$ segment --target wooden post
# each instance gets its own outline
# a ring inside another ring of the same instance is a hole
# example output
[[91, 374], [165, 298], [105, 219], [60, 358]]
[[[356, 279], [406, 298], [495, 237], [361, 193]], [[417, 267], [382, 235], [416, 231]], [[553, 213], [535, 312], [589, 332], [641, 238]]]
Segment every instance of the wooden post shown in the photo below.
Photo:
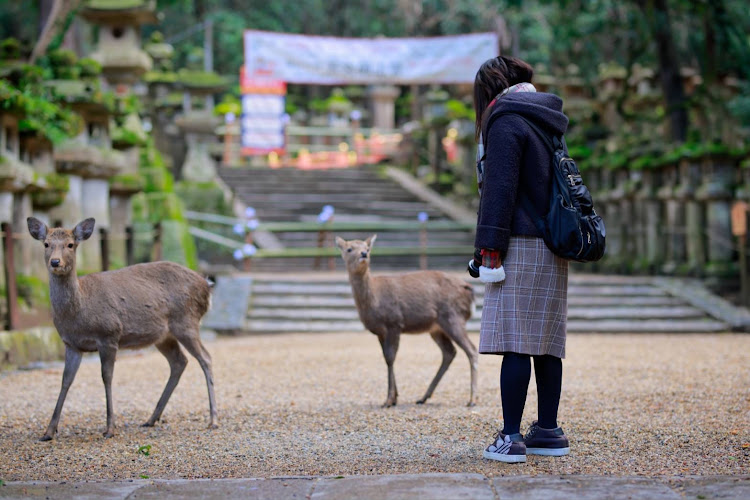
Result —
[[750, 306], [750, 276], [748, 276], [746, 248], [747, 238], [747, 216], [750, 206], [747, 202], [739, 201], [734, 203], [731, 209], [731, 227], [733, 235], [737, 237], [740, 268], [741, 300], [742, 305], [746, 306]]
[[748, 279], [749, 281], [748, 271], [746, 249], [746, 234], [738, 236], [738, 244], [740, 268], [741, 296], [741, 304], [746, 307], [750, 307], [750, 296]]
[[427, 227], [427, 223], [429, 219], [429, 214], [426, 212], [420, 212], [417, 218], [420, 223], [420, 233], [419, 237], [420, 241], [420, 255], [419, 257], [420, 269], [426, 270], [428, 266], [427, 257], [427, 248], [428, 240]]
[[161, 223], [159, 222], [154, 224], [153, 229], [153, 254], [152, 261], [158, 261], [162, 260], [162, 234]]
[[[322, 228], [318, 231], [317, 248], [323, 248], [326, 237], [326, 230]], [[320, 262], [321, 258], [320, 255], [316, 255], [314, 262], [314, 269], [320, 269]]]
[[[336, 263], [336, 258], [334, 255], [330, 255], [328, 259], [328, 267], [329, 271], [335, 271]], [[330, 241], [330, 245], [332, 248], [335, 244], [332, 231], [327, 231], [327, 236], [331, 237], [330, 238], [326, 238], [327, 242]], [[326, 246], [330, 246], [327, 243]]]
[[132, 226], [125, 227], [125, 245], [126, 261], [126, 265], [129, 266], [134, 264], [134, 232]]
[[102, 266], [102, 271], [108, 271], [110, 266], [109, 257], [109, 247], [108, 230], [103, 227], [99, 229], [100, 235], [101, 260]]
[[[243, 261], [243, 268], [244, 272], [251, 272], [251, 255], [245, 255]], [[253, 245], [253, 230], [248, 230], [246, 234], [245, 241], [247, 245]]]
[[14, 330], [18, 325], [19, 319], [17, 287], [14, 263], [14, 246], [12, 228], [11, 223], [2, 223], [1, 227], [4, 241], [4, 266], [6, 287], [7, 315], [5, 326], [7, 330]]

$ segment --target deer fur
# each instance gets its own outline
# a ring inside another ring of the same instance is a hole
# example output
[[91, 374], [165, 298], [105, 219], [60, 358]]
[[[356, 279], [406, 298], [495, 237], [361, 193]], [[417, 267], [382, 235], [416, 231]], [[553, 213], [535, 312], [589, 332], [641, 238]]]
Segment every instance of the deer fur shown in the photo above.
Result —
[[470, 361], [471, 383], [470, 399], [467, 406], [473, 406], [475, 402], [478, 356], [477, 348], [468, 337], [465, 326], [473, 311], [473, 289], [469, 284], [457, 277], [438, 271], [421, 271], [391, 276], [372, 276], [370, 272], [370, 254], [377, 235], [373, 235], [364, 241], [358, 240], [347, 241], [339, 237], [335, 240], [346, 265], [353, 294], [360, 319], [365, 327], [379, 339], [388, 369], [388, 395], [383, 407], [396, 406], [398, 394], [393, 368], [401, 333], [420, 333], [427, 332], [442, 350], [442, 363], [424, 395], [416, 404], [424, 404], [432, 395], [434, 390], [456, 355], [455, 343], [465, 352]]
[[51, 440], [56, 432], [65, 398], [79, 368], [83, 353], [98, 351], [106, 396], [107, 424], [104, 437], [113, 437], [115, 427], [111, 386], [116, 353], [119, 348], [141, 348], [153, 345], [166, 357], [170, 367], [169, 379], [152, 415], [143, 426], [150, 427], [158, 421], [187, 364], [187, 358], [180, 348], [180, 344], [199, 361], [207, 382], [210, 412], [210, 428], [217, 427], [217, 419], [211, 358], [199, 338], [200, 320], [210, 306], [210, 285], [201, 275], [178, 264], [165, 261], [134, 265], [118, 270], [90, 274], [79, 278], [76, 273], [76, 250], [79, 244], [90, 237], [94, 229], [95, 221], [92, 217], [82, 221], [72, 230], [57, 228], [51, 229], [33, 216], [27, 220], [29, 232], [36, 239], [44, 242], [44, 260], [49, 273], [50, 298], [54, 324], [65, 345], [65, 362], [61, 390], [51, 420], [41, 441]]

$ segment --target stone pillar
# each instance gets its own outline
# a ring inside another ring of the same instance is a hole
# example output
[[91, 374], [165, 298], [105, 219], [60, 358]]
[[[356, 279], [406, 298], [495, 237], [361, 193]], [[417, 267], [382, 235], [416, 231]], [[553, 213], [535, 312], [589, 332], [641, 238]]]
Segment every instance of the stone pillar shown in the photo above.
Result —
[[686, 261], [686, 249], [684, 228], [685, 224], [685, 216], [684, 207], [674, 194], [678, 180], [678, 170], [676, 164], [668, 164], [662, 170], [662, 187], [657, 191], [657, 196], [662, 202], [664, 208], [665, 226], [662, 233], [667, 239], [665, 263], [662, 267], [662, 273], [673, 274], [677, 272], [680, 265]]
[[[12, 223], [13, 233], [19, 235], [28, 234], [27, 218], [32, 215], [32, 206], [30, 193], [24, 192], [17, 192], [13, 198], [13, 210]], [[29, 238], [14, 239], [14, 261], [16, 273], [28, 276], [32, 274], [31, 263], [32, 248], [31, 245], [35, 243], [33, 239], [29, 235]]]
[[400, 88], [390, 85], [375, 85], [369, 88], [369, 95], [371, 100], [373, 121], [372, 126], [377, 129], [390, 130], [395, 129], [395, 100], [400, 94]]
[[685, 234], [687, 257], [687, 270], [690, 275], [702, 276], [706, 260], [704, 231], [705, 227], [702, 203], [696, 199], [695, 195], [700, 179], [700, 165], [691, 158], [682, 158], [679, 163], [680, 183], [674, 193], [684, 206], [685, 212]]
[[208, 150], [210, 144], [217, 143], [215, 131], [221, 121], [215, 116], [211, 110], [206, 111], [194, 110], [185, 113], [176, 119], [175, 123], [184, 134], [187, 147], [187, 152], [180, 171], [182, 179], [195, 182], [213, 182], [217, 175], [215, 162], [211, 157]]
[[732, 270], [732, 261], [734, 250], [734, 238], [731, 231], [731, 220], [730, 213], [732, 197], [732, 187], [734, 170], [728, 157], [707, 155], [703, 160], [701, 166], [702, 183], [695, 195], [697, 199], [704, 202], [707, 257], [706, 275], [710, 277], [719, 278], [728, 276]]
[[84, 219], [82, 205], [82, 193], [83, 180], [81, 176], [77, 175], [69, 175], [69, 189], [64, 201], [59, 206], [52, 208], [49, 212], [49, 220], [53, 223], [58, 220], [62, 222], [63, 226], [67, 228], [72, 228], [79, 222]]
[[632, 223], [632, 218], [629, 212], [629, 205], [626, 199], [626, 185], [628, 172], [623, 167], [613, 172], [609, 172], [612, 185], [608, 198], [610, 211], [608, 209], [607, 243], [610, 251], [607, 263], [611, 269], [620, 271], [628, 254], [626, 250], [631, 244], [626, 240], [629, 232], [628, 225]]
[[[127, 228], [132, 226], [132, 193], [121, 194], [112, 192], [109, 203], [110, 211], [110, 230], [112, 235], [120, 238], [125, 236]], [[113, 264], [127, 265], [127, 256], [125, 240], [121, 239], [113, 239], [109, 249]]]
[[[13, 193], [4, 191], [0, 191], [0, 222], [6, 222], [11, 223], [13, 219]], [[5, 273], [0, 271], [0, 282], [5, 288]], [[0, 258], [4, 259], [4, 245], [0, 245]]]
[[96, 219], [95, 231], [89, 240], [79, 247], [79, 261], [78, 268], [90, 271], [100, 271], [102, 265], [99, 228], [110, 229], [109, 196], [109, 182], [105, 179], [84, 179], [82, 183], [82, 211], [85, 218], [92, 217]]
[[660, 204], [656, 197], [657, 173], [653, 170], [647, 169], [642, 172], [641, 188], [635, 194], [635, 206], [637, 210], [640, 229], [640, 236], [637, 249], [639, 256], [644, 263], [643, 269], [652, 273], [660, 263], [664, 256], [663, 245], [664, 239], [661, 230], [662, 217]]

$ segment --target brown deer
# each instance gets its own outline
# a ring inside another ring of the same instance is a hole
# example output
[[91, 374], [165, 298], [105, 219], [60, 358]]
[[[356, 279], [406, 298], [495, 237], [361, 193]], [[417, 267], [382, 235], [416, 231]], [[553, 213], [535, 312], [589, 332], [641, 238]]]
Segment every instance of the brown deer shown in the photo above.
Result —
[[388, 369], [388, 395], [383, 407], [396, 406], [398, 394], [393, 368], [401, 333], [420, 333], [427, 332], [442, 350], [442, 363], [424, 395], [416, 404], [424, 404], [432, 395], [434, 390], [456, 355], [455, 342], [469, 357], [471, 377], [471, 389], [468, 407], [475, 404], [478, 355], [477, 349], [468, 336], [465, 326], [473, 311], [473, 289], [469, 284], [457, 277], [438, 271], [419, 271], [393, 276], [371, 276], [370, 271], [370, 252], [377, 235], [373, 235], [364, 241], [358, 240], [347, 241], [339, 237], [335, 240], [346, 265], [353, 294], [360, 319], [365, 327], [379, 339]]
[[119, 348], [140, 348], [153, 345], [168, 359], [171, 374], [153, 413], [143, 426], [151, 427], [158, 421], [187, 364], [187, 359], [180, 348], [180, 343], [199, 361], [207, 382], [210, 411], [210, 428], [218, 427], [211, 359], [199, 338], [199, 324], [210, 305], [210, 285], [201, 275], [178, 264], [165, 261], [133, 265], [119, 270], [91, 274], [78, 278], [76, 272], [76, 250], [79, 244], [90, 237], [94, 229], [95, 221], [92, 217], [82, 221], [72, 230], [57, 228], [51, 229], [33, 216], [27, 219], [29, 232], [36, 239], [44, 242], [44, 256], [49, 275], [50, 297], [54, 324], [65, 345], [65, 362], [60, 393], [51, 420], [41, 441], [51, 440], [56, 432], [64, 401], [81, 363], [82, 353], [98, 351], [106, 396], [107, 425], [104, 437], [112, 437], [115, 429], [111, 385], [116, 354]]

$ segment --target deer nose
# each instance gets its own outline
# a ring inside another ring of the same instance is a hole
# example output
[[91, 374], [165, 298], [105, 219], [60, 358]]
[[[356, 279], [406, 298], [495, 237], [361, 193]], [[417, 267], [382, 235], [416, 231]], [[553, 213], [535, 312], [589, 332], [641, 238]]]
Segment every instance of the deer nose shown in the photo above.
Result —
[[60, 260], [58, 259], [53, 259], [50, 261], [50, 265], [54, 268], [56, 268], [59, 266], [60, 262]]
[[361, 251], [361, 256], [362, 258], [366, 258], [367, 256], [367, 252], [363, 251], [362, 253]]

